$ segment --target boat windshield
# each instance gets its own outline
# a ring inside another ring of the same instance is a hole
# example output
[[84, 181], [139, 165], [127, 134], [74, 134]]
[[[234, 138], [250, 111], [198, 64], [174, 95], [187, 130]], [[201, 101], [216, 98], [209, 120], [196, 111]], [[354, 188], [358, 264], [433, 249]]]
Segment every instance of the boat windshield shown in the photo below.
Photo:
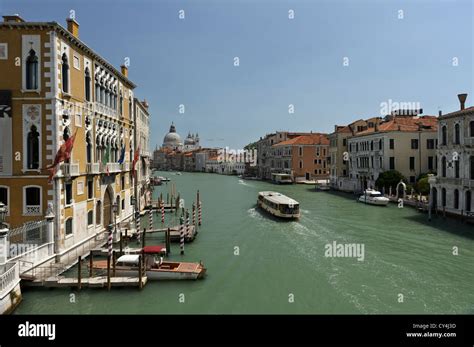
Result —
[[373, 197], [382, 197], [384, 196], [380, 193], [371, 193], [370, 196]]
[[299, 212], [299, 204], [287, 205], [280, 204], [279, 206], [279, 210], [281, 213], [288, 214], [294, 214]]

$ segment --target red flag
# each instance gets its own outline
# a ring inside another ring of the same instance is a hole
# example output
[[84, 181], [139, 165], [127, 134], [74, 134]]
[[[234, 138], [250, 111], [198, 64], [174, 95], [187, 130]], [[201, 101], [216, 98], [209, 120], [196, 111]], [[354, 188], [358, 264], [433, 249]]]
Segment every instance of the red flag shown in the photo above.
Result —
[[136, 172], [135, 171], [135, 166], [137, 162], [139, 157], [140, 147], [138, 147], [138, 148], [135, 152], [133, 160], [132, 167], [133, 176], [135, 177]]
[[60, 147], [55, 157], [53, 164], [52, 164], [46, 168], [50, 171], [49, 180], [50, 183], [52, 179], [56, 172], [58, 164], [66, 160], [70, 159], [71, 154], [73, 147], [77, 131], [77, 129], [73, 136], [69, 137]]

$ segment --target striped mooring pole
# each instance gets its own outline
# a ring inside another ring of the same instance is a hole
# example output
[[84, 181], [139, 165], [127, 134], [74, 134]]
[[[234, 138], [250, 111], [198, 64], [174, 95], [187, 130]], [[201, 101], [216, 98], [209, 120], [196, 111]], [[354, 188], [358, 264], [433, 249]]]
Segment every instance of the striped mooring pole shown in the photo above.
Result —
[[190, 211], [186, 210], [186, 215], [185, 213], [186, 219], [186, 229], [185, 236], [188, 236], [189, 234], [189, 212]]
[[149, 229], [152, 230], [153, 226], [153, 210], [152, 206], [150, 206], [149, 213]]
[[138, 243], [140, 243], [141, 237], [140, 239], [141, 222], [141, 216], [139, 211], [137, 209], [136, 216], [136, 230]]
[[193, 224], [195, 228], [196, 226], [196, 213], [195, 204], [193, 201], [192, 208], [192, 226]]
[[165, 212], [164, 203], [162, 200], [161, 207], [161, 221], [163, 225], [165, 221]]
[[198, 225], [201, 226], [202, 222], [202, 210], [200, 198], [200, 193], [198, 189], [197, 194], [197, 199], [198, 217]]
[[184, 218], [182, 217], [180, 217], [180, 246], [181, 254], [184, 254]]
[[108, 243], [108, 257], [110, 258], [112, 256], [113, 248], [113, 243], [112, 228], [113, 227], [109, 226]]

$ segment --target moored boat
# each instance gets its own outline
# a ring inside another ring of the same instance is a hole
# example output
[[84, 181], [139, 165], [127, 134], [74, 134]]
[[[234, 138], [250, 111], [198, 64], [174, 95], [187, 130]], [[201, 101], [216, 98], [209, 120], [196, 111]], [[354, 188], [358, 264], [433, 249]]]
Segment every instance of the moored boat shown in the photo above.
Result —
[[384, 206], [388, 205], [389, 201], [390, 200], [386, 197], [380, 192], [372, 189], [366, 189], [363, 194], [359, 197], [358, 201], [364, 203], [373, 205]]
[[[202, 263], [186, 262], [181, 262], [163, 261], [162, 256], [157, 259], [156, 255], [163, 255], [164, 250], [164, 246], [149, 246], [143, 248], [145, 272], [148, 280], [194, 280], [203, 278], [207, 270]], [[118, 258], [115, 264], [115, 273], [119, 276], [129, 276], [133, 277], [138, 275], [139, 265], [139, 254], [126, 254]], [[94, 261], [92, 266], [94, 270], [107, 270], [107, 260]]]
[[257, 205], [261, 208], [274, 216], [287, 219], [295, 219], [300, 217], [299, 206], [298, 202], [282, 194], [277, 192], [267, 191], [263, 191], [258, 193]]

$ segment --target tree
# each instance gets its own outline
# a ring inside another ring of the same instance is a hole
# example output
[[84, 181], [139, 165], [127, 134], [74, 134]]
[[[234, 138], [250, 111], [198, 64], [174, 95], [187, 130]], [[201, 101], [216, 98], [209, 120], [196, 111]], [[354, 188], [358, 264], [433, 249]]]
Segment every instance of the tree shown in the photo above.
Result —
[[383, 186], [384, 187], [387, 192], [391, 186], [393, 191], [395, 190], [397, 185], [401, 180], [406, 183], [406, 178], [399, 172], [395, 170], [390, 170], [382, 173], [381, 173], [376, 181], [376, 186], [380, 188], [381, 190]]
[[256, 142], [251, 142], [253, 143], [247, 144], [244, 148], [244, 150], [252, 150], [257, 148]]
[[428, 181], [428, 177], [427, 176], [418, 180], [415, 186], [415, 190], [419, 193], [423, 195], [429, 195], [430, 189], [430, 185]]

